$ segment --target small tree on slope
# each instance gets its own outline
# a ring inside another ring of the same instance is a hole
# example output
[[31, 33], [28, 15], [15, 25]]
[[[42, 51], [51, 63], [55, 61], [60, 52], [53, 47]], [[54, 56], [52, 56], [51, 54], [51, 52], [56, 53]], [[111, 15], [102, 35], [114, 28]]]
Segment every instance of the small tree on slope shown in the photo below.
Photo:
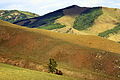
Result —
[[55, 73], [57, 69], [56, 70], [57, 65], [56, 61], [53, 59], [49, 59], [49, 65], [48, 63], [49, 72], [54, 73]]

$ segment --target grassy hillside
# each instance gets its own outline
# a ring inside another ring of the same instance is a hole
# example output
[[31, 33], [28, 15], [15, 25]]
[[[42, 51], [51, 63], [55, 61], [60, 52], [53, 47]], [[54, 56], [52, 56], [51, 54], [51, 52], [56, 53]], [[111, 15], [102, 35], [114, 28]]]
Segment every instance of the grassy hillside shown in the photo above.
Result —
[[[120, 20], [119, 18], [120, 16], [119, 11], [120, 13], [120, 9], [112, 8], [108, 8], [104, 7], [102, 8], [103, 14], [104, 15], [99, 16], [95, 21], [93, 26], [88, 29], [87, 31], [91, 32], [89, 33], [93, 32], [96, 34], [94, 35], [108, 36], [110, 36], [105, 38], [107, 38], [114, 41], [119, 42], [119, 35], [118, 37], [119, 33], [119, 30], [118, 32], [119, 29], [118, 30]], [[114, 34], [111, 34], [112, 33]]]
[[[1, 77], [0, 75], [0, 80], [77, 80], [74, 78], [75, 79], [68, 77], [64, 76], [60, 76], [48, 73], [35, 71], [26, 69], [13, 66], [5, 64], [0, 63], [0, 73]], [[78, 79], [81, 80], [85, 80], [83, 79]]]
[[[83, 25], [84, 23], [87, 29], [84, 28], [85, 29], [80, 30], [81, 33], [81, 31], [88, 34], [89, 35], [96, 35], [107, 38], [114, 41], [118, 42], [120, 41], [119, 36], [120, 36], [119, 31], [119, 26], [120, 18], [119, 18], [120, 16], [119, 11], [120, 13], [120, 9], [113, 8], [109, 8], [103, 7], [101, 9], [100, 7], [100, 12], [103, 14], [99, 15], [96, 19], [95, 18], [93, 22], [90, 22], [92, 19], [96, 17], [90, 18], [89, 16], [87, 20], [86, 18], [88, 17], [85, 17], [85, 18], [87, 21], [84, 20], [83, 19], [85, 19], [82, 17], [81, 19], [78, 17], [79, 20], [75, 20], [78, 21], [79, 21], [78, 24], [80, 24], [81, 21]], [[79, 27], [79, 28], [83, 28], [84, 26], [84, 25], [80, 26]], [[89, 14], [92, 12], [88, 11], [88, 15]], [[96, 11], [97, 13], [97, 11], [98, 10], [99, 13], [99, 10], [98, 8]], [[82, 13], [84, 14], [82, 15], [86, 15], [87, 14]], [[86, 22], [88, 21], [90, 23], [88, 23]], [[87, 26], [90, 25], [92, 26]], [[81, 16], [83, 16], [81, 15], [79, 15]], [[82, 21], [82, 20], [83, 20], [83, 22]]]
[[40, 15], [26, 11], [19, 11], [22, 13], [28, 16], [28, 18], [38, 17]]
[[13, 22], [25, 19], [36, 17], [40, 16], [34, 13], [24, 11], [12, 10], [0, 10], [0, 19], [6, 21], [13, 23]]
[[78, 36], [70, 34], [65, 34], [52, 32], [47, 30], [37, 29], [32, 29], [15, 25], [7, 22], [1, 21], [0, 22], [0, 62], [10, 64], [17, 66], [41, 71], [46, 70], [46, 66], [49, 58], [54, 58], [58, 63], [59, 64], [58, 69], [62, 70], [62, 71], [65, 75], [74, 77], [90, 79], [96, 80], [119, 80], [119, 75], [120, 71], [118, 70], [120, 65], [119, 66], [120, 50], [120, 44], [112, 41], [95, 36], [87, 36], [82, 35]]
[[88, 28], [93, 26], [94, 22], [99, 16], [103, 14], [102, 12], [102, 8], [93, 8], [91, 9], [90, 9], [83, 13], [77, 17], [73, 26], [75, 29], [80, 30], [84, 30]]

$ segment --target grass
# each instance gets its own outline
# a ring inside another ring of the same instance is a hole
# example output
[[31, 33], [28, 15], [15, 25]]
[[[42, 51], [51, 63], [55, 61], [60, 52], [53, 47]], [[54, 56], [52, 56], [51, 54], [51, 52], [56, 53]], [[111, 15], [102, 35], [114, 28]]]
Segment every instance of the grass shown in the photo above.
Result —
[[40, 29], [46, 29], [46, 30], [59, 29], [65, 27], [65, 25], [62, 25], [58, 23], [54, 24], [50, 24], [45, 26], [41, 26], [37, 28]]
[[[22, 68], [17, 67], [5, 64], [1, 63], [0, 64], [0, 80], [77, 80], [74, 78], [69, 77], [65, 76], [61, 76], [49, 73], [36, 71]], [[84, 79], [80, 79], [78, 80], [82, 80]]]
[[67, 27], [73, 27], [73, 26], [76, 16], [71, 16], [73, 15], [67, 16], [69, 15], [64, 15], [64, 16], [56, 20], [55, 23], [59, 23], [66, 26]]
[[25, 11], [18, 11], [24, 14], [28, 15], [28, 18], [38, 17], [40, 15], [37, 15], [37, 14]]

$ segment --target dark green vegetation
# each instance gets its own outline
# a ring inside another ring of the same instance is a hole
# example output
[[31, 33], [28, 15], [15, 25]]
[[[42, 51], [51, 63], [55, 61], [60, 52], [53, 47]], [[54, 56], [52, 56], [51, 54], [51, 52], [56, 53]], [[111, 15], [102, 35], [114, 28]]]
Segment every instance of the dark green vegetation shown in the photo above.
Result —
[[98, 34], [100, 35], [97, 36], [105, 37], [109, 37], [110, 34], [117, 34], [120, 30], [120, 24], [117, 25], [117, 26], [112, 29], [108, 30], [104, 32]]
[[65, 25], [62, 25], [58, 23], [54, 23], [56, 24], [50, 24], [43, 26], [37, 27], [40, 29], [52, 30], [53, 29], [59, 29], [65, 27]]
[[88, 28], [92, 26], [93, 25], [95, 20], [101, 15], [102, 15], [103, 11], [102, 13], [102, 8], [93, 8], [91, 9], [90, 9], [86, 11], [82, 14], [77, 17], [74, 23], [74, 26], [73, 27], [78, 30], [83, 30]]
[[[32, 23], [32, 24], [27, 25], [29, 23], [32, 21], [26, 22], [23, 26], [26, 26], [26, 25], [33, 28], [37, 26], [43, 26], [44, 25], [45, 26], [45, 25], [48, 25], [54, 23], [54, 21], [59, 18], [62, 17], [62, 14], [59, 15], [59, 13], [58, 14], [56, 14], [56, 16], [53, 17], [52, 15], [50, 15], [46, 17], [44, 19], [42, 19], [41, 20], [40, 19], [35, 22], [35, 23]], [[58, 16], [57, 15], [58, 15]]]
[[[0, 63], [0, 80], [75, 80], [77, 79], [65, 76], [60, 76], [53, 74], [42, 72], [31, 70], [17, 67], [5, 64]], [[83, 79], [78, 79], [81, 80], [85, 80]]]
[[16, 21], [17, 21], [30, 18], [36, 17], [40, 16], [39, 15], [32, 13], [24, 11], [12, 10], [0, 10], [0, 19], [6, 21], [13, 23]]

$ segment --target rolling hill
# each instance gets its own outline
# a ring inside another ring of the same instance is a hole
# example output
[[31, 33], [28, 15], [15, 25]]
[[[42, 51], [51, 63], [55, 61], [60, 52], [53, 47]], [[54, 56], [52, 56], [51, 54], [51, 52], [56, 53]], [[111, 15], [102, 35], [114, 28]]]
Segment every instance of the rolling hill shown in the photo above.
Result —
[[9, 23], [8, 22], [0, 21], [0, 62], [3, 63], [10, 64], [12, 65], [30, 69], [41, 71], [47, 71], [47, 68], [46, 68], [49, 58], [53, 58], [57, 61], [58, 65], [58, 69], [60, 69], [64, 74], [64, 75], [73, 77], [77, 78], [81, 78], [91, 80], [119, 80], [120, 78], [120, 73], [119, 69], [120, 65], [120, 44], [97, 36], [86, 35], [76, 35], [70, 34], [58, 33], [46, 30], [33, 28], [28, 28]]
[[28, 19], [23, 20], [15, 22], [14, 24], [25, 26], [32, 28], [38, 28], [50, 30], [57, 32], [65, 33], [69, 33], [79, 35], [83, 34], [86, 35], [96, 35], [102, 37], [107, 38], [114, 41], [119, 42], [120, 42], [120, 37], [119, 39], [120, 33], [119, 35], [120, 29], [119, 27], [120, 23], [120, 13], [119, 15], [120, 9], [113, 8], [101, 7], [95, 7], [91, 8], [87, 7], [80, 7], [76, 5], [74, 5], [72, 6], [55, 11], [47, 14], [46, 15], [34, 18]]
[[17, 21], [30, 18], [36, 17], [40, 16], [38, 15], [37, 14], [25, 11], [13, 10], [0, 10], [0, 19], [6, 21], [13, 23]]

